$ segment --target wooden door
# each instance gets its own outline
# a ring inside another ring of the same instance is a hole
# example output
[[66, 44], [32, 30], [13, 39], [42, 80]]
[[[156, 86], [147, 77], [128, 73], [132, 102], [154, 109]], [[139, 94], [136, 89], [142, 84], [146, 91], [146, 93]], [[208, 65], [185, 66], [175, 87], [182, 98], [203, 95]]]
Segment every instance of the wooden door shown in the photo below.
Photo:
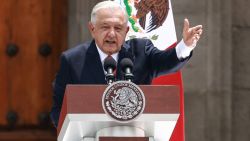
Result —
[[[67, 41], [67, 0], [1, 0], [0, 9], [0, 129], [0, 140], [13, 140], [17, 139], [28, 140], [48, 140], [48, 138], [44, 139], [40, 138], [42, 134], [50, 134], [47, 129], [51, 126], [49, 119], [49, 114], [52, 102], [52, 82], [59, 65], [59, 57], [61, 52], [66, 49]], [[32, 137], [28, 137], [29, 132]], [[55, 139], [54, 133], [52, 138]], [[37, 137], [34, 134], [36, 131]]]

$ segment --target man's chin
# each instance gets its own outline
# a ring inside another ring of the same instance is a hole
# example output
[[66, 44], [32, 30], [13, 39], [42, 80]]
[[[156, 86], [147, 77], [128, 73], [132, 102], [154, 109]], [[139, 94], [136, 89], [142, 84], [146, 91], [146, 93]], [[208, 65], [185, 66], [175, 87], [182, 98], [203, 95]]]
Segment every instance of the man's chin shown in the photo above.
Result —
[[115, 50], [112, 50], [110, 51], [110, 50], [105, 52], [109, 55], [111, 55], [120, 51]]
[[119, 52], [119, 51], [116, 47], [112, 48], [109, 47], [108, 49], [105, 49], [105, 53], [109, 54], [113, 54]]

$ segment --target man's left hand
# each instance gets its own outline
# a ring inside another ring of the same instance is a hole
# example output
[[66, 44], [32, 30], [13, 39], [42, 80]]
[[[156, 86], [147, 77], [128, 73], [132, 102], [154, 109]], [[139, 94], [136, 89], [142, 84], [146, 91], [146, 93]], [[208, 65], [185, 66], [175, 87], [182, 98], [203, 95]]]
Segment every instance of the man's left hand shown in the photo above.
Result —
[[183, 40], [186, 45], [186, 46], [191, 47], [195, 47], [198, 41], [199, 40], [202, 33], [202, 25], [198, 25], [193, 27], [190, 27], [188, 19], [184, 19], [183, 37]]

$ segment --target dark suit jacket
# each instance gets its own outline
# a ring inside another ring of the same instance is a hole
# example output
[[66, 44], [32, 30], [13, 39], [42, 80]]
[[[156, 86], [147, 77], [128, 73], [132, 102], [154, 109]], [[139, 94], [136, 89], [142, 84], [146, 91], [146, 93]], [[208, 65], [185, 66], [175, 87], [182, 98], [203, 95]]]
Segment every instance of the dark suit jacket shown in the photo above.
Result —
[[[56, 127], [57, 125], [64, 95], [65, 88], [67, 84], [106, 84], [105, 77], [102, 64], [94, 40], [78, 46], [62, 53], [61, 59], [61, 63], [60, 68], [56, 76], [53, 87], [54, 92], [53, 101], [53, 105], [51, 113], [51, 118]], [[124, 78], [119, 66], [119, 63], [123, 58], [128, 57], [133, 61], [134, 65], [133, 74], [134, 74], [134, 78], [133, 82], [136, 84], [150, 84], [153, 78], [161, 75], [177, 71], [187, 62], [191, 55], [183, 60], [178, 59], [174, 48], [165, 51], [161, 51], [154, 47], [151, 41], [146, 39], [133, 39], [124, 43], [118, 55], [117, 80], [121, 80]]]

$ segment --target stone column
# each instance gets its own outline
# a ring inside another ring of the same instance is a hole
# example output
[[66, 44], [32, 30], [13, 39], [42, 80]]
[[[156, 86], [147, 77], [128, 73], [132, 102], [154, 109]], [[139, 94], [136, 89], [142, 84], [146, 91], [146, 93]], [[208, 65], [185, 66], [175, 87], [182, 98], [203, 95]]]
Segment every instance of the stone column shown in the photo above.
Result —
[[194, 55], [189, 63], [183, 71], [185, 91], [185, 105], [186, 123], [185, 121], [186, 129], [186, 140], [195, 141], [218, 141], [225, 140], [230, 141], [231, 137], [230, 135], [231, 131], [231, 82], [231, 69], [232, 65], [231, 46], [231, 6], [230, 1], [222, 0], [190, 0], [186, 1], [182, 0], [173, 0], [173, 6], [174, 16], [176, 20], [176, 27], [179, 40], [181, 39], [181, 36], [183, 24], [183, 20], [185, 17], [189, 18], [191, 25], [203, 24], [204, 28], [203, 36], [194, 52]]
[[250, 115], [250, 63], [249, 59], [250, 53], [250, 17], [250, 8], [249, 10], [250, 1], [244, 0], [232, 0], [232, 18], [233, 24], [232, 28], [233, 40], [233, 47], [232, 51], [233, 61], [232, 72], [233, 70], [232, 85], [233, 89], [232, 102], [232, 118], [233, 116], [232, 123], [232, 141], [250, 141], [250, 121], [249, 123]]
[[69, 23], [69, 28], [68, 34], [69, 32], [68, 39], [68, 43], [69, 48], [73, 47], [82, 42], [87, 41], [91, 39], [91, 36], [87, 27], [88, 27], [88, 23], [90, 20], [91, 11], [95, 4], [102, 0], [69, 0]]

